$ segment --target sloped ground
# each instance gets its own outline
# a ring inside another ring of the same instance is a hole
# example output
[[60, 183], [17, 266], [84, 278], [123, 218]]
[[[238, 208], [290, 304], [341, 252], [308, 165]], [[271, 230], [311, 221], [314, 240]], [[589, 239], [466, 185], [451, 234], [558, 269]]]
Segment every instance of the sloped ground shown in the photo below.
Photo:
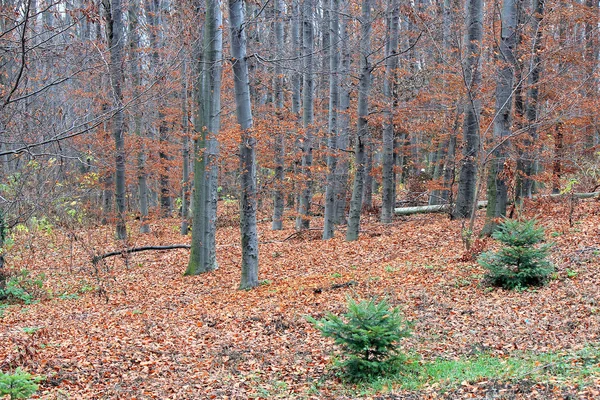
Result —
[[[29, 269], [33, 275], [45, 274], [47, 293], [38, 304], [9, 306], [0, 320], [0, 361], [3, 370], [21, 365], [32, 373], [48, 377], [38, 393], [40, 398], [190, 399], [201, 398], [352, 398], [357, 396], [330, 373], [333, 344], [323, 338], [303, 319], [307, 313], [318, 318], [327, 312], [340, 313], [345, 310], [346, 297], [387, 296], [392, 304], [401, 306], [407, 318], [414, 321], [414, 336], [403, 344], [427, 360], [458, 357], [484, 352], [503, 358], [519, 352], [572, 351], [600, 340], [600, 203], [591, 201], [578, 204], [570, 228], [568, 204], [552, 202], [527, 206], [546, 228], [548, 239], [556, 243], [551, 256], [557, 267], [557, 277], [545, 287], [520, 293], [487, 288], [480, 283], [484, 271], [466, 255], [460, 238], [461, 222], [449, 221], [445, 215], [415, 215], [385, 227], [373, 221], [364, 223], [360, 240], [347, 244], [341, 237], [321, 242], [319, 230], [295, 234], [290, 220], [286, 231], [271, 232], [267, 221], [260, 225], [261, 286], [251, 291], [237, 291], [240, 273], [239, 232], [233, 223], [218, 229], [218, 271], [194, 277], [183, 277], [189, 251], [144, 252], [130, 256], [126, 266], [121, 257], [111, 258], [96, 269], [90, 263], [91, 254], [114, 250], [116, 245], [109, 228], [77, 232], [69, 237], [56, 228], [52, 233], [22, 234], [6, 260], [9, 266]], [[391, 394], [381, 394], [379, 398], [595, 398], [600, 380], [582, 389], [570, 384], [540, 384], [523, 379], [518, 382], [465, 382], [442, 393], [434, 387], [411, 393], [398, 390]], [[178, 220], [158, 221], [150, 235], [133, 234], [130, 246], [173, 244], [190, 242], [178, 234]], [[487, 249], [494, 245], [489, 239], [476, 245]], [[323, 226], [317, 218], [312, 226]]]

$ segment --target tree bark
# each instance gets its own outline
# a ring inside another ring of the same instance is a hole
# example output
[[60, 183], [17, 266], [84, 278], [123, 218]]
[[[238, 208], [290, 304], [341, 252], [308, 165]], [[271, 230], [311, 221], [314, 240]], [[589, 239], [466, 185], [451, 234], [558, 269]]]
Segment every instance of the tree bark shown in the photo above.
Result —
[[123, 12], [121, 0], [104, 0], [104, 5], [107, 12], [107, 34], [111, 60], [110, 71], [113, 107], [115, 111], [112, 123], [112, 132], [115, 142], [115, 164], [116, 168], [115, 179], [116, 228], [116, 237], [121, 240], [126, 239], [127, 234], [125, 220], [125, 150], [124, 131], [123, 127], [124, 123], [123, 102], [122, 85], [124, 80], [123, 73], [123, 49], [124, 45], [123, 24], [122, 16]]
[[327, 177], [325, 197], [324, 225], [323, 232], [323, 239], [329, 239], [334, 236], [335, 224], [335, 194], [337, 161], [339, 154], [338, 147], [338, 118], [339, 96], [339, 63], [340, 59], [339, 44], [340, 37], [339, 22], [340, 0], [330, 0], [331, 15], [329, 28], [330, 66], [329, 111], [329, 131], [327, 155]]
[[363, 0], [362, 4], [361, 27], [360, 59], [361, 73], [359, 81], [357, 135], [354, 156], [355, 172], [352, 196], [350, 207], [346, 237], [347, 241], [357, 240], [360, 228], [360, 218], [363, 200], [363, 187], [365, 179], [366, 145], [369, 139], [368, 124], [367, 120], [368, 116], [369, 96], [371, 75], [371, 65], [369, 59], [370, 52], [371, 16], [371, 0]]
[[388, 0], [387, 34], [386, 49], [385, 55], [386, 59], [386, 65], [383, 92], [387, 104], [384, 110], [383, 140], [382, 179], [382, 199], [381, 222], [385, 224], [391, 223], [393, 215], [393, 211], [395, 203], [394, 190], [395, 181], [394, 176], [394, 126], [393, 119], [397, 96], [395, 94], [395, 88], [396, 72], [398, 65], [398, 56], [397, 58], [399, 35], [399, 13], [400, 11], [399, 0]]
[[299, 215], [296, 220], [296, 229], [301, 230], [310, 228], [310, 205], [312, 197], [312, 173], [311, 169], [313, 160], [313, 142], [314, 102], [314, 78], [313, 74], [314, 62], [313, 58], [314, 39], [313, 18], [314, 0], [304, 0], [303, 9], [303, 56], [305, 60], [303, 76], [303, 117], [304, 139], [302, 143], [303, 154], [302, 157], [302, 173], [304, 181], [304, 185], [300, 198], [299, 211]]
[[256, 215], [256, 157], [255, 150], [256, 140], [252, 131], [253, 124], [250, 97], [250, 89], [248, 77], [248, 69], [246, 53], [246, 36], [244, 27], [243, 0], [229, 0], [229, 6], [231, 38], [231, 46], [234, 80], [234, 87], [236, 99], [236, 110], [237, 120], [241, 129], [240, 162], [241, 189], [240, 206], [241, 247], [242, 251], [242, 273], [240, 289], [247, 289], [258, 286], [258, 241]]
[[517, 42], [518, 0], [504, 0], [501, 15], [501, 34], [498, 57], [499, 62], [496, 89], [496, 107], [493, 132], [494, 144], [498, 143], [493, 153], [488, 175], [487, 193], [488, 203], [485, 226], [482, 231], [482, 235], [490, 235], [495, 229], [497, 225], [497, 218], [505, 216], [508, 199], [508, 186], [504, 172], [504, 165], [507, 159], [507, 152], [513, 119], [513, 95], [515, 71], [517, 67], [517, 63], [515, 55]]
[[201, 68], [200, 81], [198, 85], [196, 99], [195, 133], [198, 138], [195, 140], [193, 218], [191, 251], [186, 275], [194, 275], [217, 269], [215, 240], [216, 228], [217, 196], [217, 154], [218, 148], [217, 137], [220, 127], [220, 104], [222, 67], [221, 63], [222, 55], [222, 17], [220, 0], [206, 0], [206, 13], [204, 29], [203, 48], [204, 53], [200, 64]]
[[[283, 229], [284, 193], [283, 194], [284, 177], [285, 139], [284, 133], [279, 126], [279, 131], [275, 139], [275, 188], [273, 192], [273, 207], [272, 230], [279, 230]], [[275, 35], [277, 50], [277, 57], [281, 60], [284, 56], [284, 32], [283, 25], [285, 4], [283, 0], [275, 0]], [[283, 85], [284, 87], [283, 69], [280, 61], [276, 64], [274, 81], [275, 93], [275, 108], [276, 116], [279, 120], [283, 118], [284, 106]]]
[[467, 97], [465, 107], [465, 115], [463, 125], [463, 158], [459, 178], [459, 182], [456, 206], [453, 212], [453, 218], [471, 218], [477, 183], [477, 163], [480, 152], [479, 125], [479, 115], [481, 107], [479, 88], [481, 81], [481, 54], [483, 27], [483, 0], [467, 0], [467, 31], [465, 40], [467, 51], [463, 72], [464, 81], [467, 87]]

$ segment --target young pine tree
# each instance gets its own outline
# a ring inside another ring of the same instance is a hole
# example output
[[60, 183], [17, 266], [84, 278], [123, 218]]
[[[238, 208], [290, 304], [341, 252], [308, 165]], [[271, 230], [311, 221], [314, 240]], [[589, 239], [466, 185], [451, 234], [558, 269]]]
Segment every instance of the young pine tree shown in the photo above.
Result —
[[544, 229], [536, 226], [536, 220], [522, 221], [506, 219], [493, 234], [493, 238], [505, 244], [499, 251], [482, 253], [477, 262], [488, 270], [488, 277], [493, 285], [509, 289], [518, 289], [533, 285], [542, 285], [554, 271], [554, 267], [546, 258], [552, 244], [541, 244], [544, 240]]

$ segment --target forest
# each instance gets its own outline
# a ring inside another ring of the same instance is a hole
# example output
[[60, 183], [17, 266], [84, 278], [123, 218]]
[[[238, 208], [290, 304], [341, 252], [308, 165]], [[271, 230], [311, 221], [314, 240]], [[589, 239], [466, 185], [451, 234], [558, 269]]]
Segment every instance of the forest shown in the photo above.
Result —
[[0, 398], [181, 399], [330, 399], [600, 398], [600, 123], [600, 6], [594, 0], [4, 0], [0, 1]]

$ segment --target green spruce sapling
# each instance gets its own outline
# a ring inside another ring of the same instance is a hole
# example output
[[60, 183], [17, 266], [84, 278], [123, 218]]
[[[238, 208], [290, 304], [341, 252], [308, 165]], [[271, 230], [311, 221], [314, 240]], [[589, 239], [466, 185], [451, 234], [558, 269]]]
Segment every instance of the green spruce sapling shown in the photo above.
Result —
[[406, 356], [400, 352], [399, 342], [410, 335], [410, 325], [402, 316], [398, 308], [391, 309], [386, 301], [365, 300], [357, 302], [348, 297], [348, 312], [341, 317], [331, 314], [319, 320], [310, 317], [306, 318], [326, 337], [333, 337], [336, 344], [340, 345], [344, 351], [343, 358], [340, 364], [348, 381], [367, 381], [377, 377], [397, 373], [406, 362]]
[[488, 270], [487, 277], [493, 285], [509, 289], [521, 289], [528, 286], [544, 284], [554, 270], [553, 266], [547, 259], [548, 253], [552, 244], [544, 243], [544, 229], [536, 226], [536, 220], [524, 221], [505, 219], [491, 236], [495, 239], [499, 240], [504, 246], [499, 250], [495, 252], [490, 251], [482, 254], [478, 259], [478, 263]]

